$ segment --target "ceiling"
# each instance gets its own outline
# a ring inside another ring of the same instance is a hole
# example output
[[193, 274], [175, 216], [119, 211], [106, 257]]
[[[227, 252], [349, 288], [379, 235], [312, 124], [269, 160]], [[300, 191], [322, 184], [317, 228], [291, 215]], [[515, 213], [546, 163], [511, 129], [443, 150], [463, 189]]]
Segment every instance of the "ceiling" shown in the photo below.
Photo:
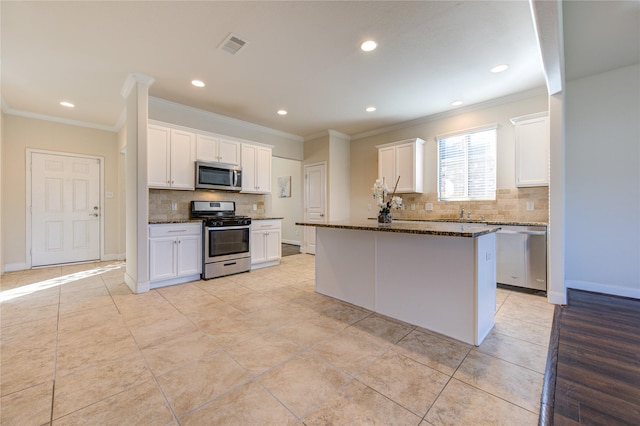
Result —
[[[3, 110], [116, 129], [126, 104], [120, 94], [129, 72], [142, 73], [155, 79], [148, 93], [152, 96], [305, 137], [329, 129], [352, 135], [451, 110], [453, 101], [461, 99], [463, 107], [501, 97], [544, 88], [544, 77], [528, 2], [520, 1], [283, 1], [250, 1], [34, 2], [1, 2], [2, 94]], [[231, 32], [248, 42], [235, 56], [217, 48]], [[378, 42], [378, 49], [365, 54], [358, 45], [370, 37]], [[498, 74], [489, 72], [494, 65], [508, 63], [508, 70]], [[194, 78], [206, 82], [205, 88], [194, 88], [190, 83]], [[71, 110], [58, 105], [63, 99], [76, 104]], [[275, 114], [280, 108], [289, 111], [285, 117]], [[376, 112], [365, 113], [366, 106], [376, 106]]]

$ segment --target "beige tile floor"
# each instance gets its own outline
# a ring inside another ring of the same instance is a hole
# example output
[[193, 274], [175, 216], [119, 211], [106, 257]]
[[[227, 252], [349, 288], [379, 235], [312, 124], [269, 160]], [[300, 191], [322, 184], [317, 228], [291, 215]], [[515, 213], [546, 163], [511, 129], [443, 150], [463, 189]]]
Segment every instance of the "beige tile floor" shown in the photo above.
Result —
[[541, 297], [498, 289], [496, 327], [479, 348], [314, 293], [314, 256], [300, 254], [283, 258], [281, 265], [234, 276], [173, 286], [135, 296], [123, 282], [124, 265], [117, 261], [6, 273], [0, 280], [1, 316], [1, 378], [0, 423], [4, 425], [192, 425], [333, 424], [458, 425], [473, 424], [536, 425], [553, 307]]

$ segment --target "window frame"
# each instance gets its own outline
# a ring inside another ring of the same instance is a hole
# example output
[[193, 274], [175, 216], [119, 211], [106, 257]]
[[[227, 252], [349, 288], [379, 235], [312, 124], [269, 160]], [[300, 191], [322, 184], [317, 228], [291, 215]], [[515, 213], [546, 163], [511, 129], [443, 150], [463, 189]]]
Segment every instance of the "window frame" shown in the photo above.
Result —
[[[497, 143], [498, 135], [497, 131], [498, 127], [497, 123], [494, 123], [486, 125], [452, 132], [436, 136], [437, 151], [436, 155], [437, 165], [437, 189], [438, 201], [448, 202], [452, 201], [456, 202], [475, 201], [492, 201], [496, 200], [497, 184]], [[470, 173], [469, 147], [470, 139], [467, 140], [464, 149], [464, 159], [465, 187], [463, 196], [447, 196], [443, 193], [441, 185], [442, 173], [441, 143], [446, 139], [464, 137], [469, 138], [474, 134], [493, 130], [494, 134], [493, 142], [493, 176], [488, 177], [493, 180], [493, 189], [491, 195], [470, 195], [469, 190], [469, 171]]]

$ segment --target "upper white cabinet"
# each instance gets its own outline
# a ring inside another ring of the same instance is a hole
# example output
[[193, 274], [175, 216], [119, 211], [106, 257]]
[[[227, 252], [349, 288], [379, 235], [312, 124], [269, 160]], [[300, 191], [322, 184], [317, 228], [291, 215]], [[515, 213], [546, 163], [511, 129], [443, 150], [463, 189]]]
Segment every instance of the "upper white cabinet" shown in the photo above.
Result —
[[197, 160], [199, 161], [218, 162], [230, 164], [239, 165], [240, 161], [241, 151], [239, 142], [229, 140], [217, 137], [200, 134], [196, 134], [196, 146]]
[[423, 193], [423, 188], [424, 140], [417, 138], [410, 139], [377, 146], [378, 152], [378, 177], [384, 180], [391, 192], [392, 191], [399, 176], [400, 177], [396, 193]]
[[516, 183], [516, 187], [537, 186], [549, 186], [549, 151], [550, 140], [549, 121], [547, 112], [534, 114], [513, 118], [511, 120], [515, 127]]
[[194, 190], [194, 179], [195, 171], [194, 167], [195, 157], [195, 134], [190, 132], [156, 125], [148, 125], [148, 186], [154, 188], [166, 188], [188, 190]]
[[262, 146], [245, 144], [241, 144], [242, 187], [242, 192], [253, 193], [267, 194], [271, 193], [271, 173], [272, 149], [267, 147]]

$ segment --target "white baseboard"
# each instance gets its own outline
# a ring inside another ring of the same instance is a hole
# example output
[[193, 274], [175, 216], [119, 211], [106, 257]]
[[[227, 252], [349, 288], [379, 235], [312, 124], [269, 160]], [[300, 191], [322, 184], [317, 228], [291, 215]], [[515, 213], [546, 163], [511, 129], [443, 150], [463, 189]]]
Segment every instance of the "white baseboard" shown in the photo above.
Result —
[[149, 282], [136, 282], [126, 271], [124, 275], [124, 280], [128, 287], [135, 293], [142, 293], [150, 291], [150, 286]]
[[608, 294], [618, 296], [640, 299], [640, 288], [634, 288], [622, 287], [609, 284], [593, 282], [573, 280], [567, 280], [565, 283], [566, 288], [569, 288], [594, 292]]
[[106, 254], [102, 256], [101, 261], [106, 261], [123, 260], [125, 259], [125, 255], [123, 254], [119, 254], [115, 253], [117, 254], [110, 254], [106, 255]]
[[566, 298], [566, 292], [547, 292], [547, 299], [549, 303], [560, 305], [565, 305], [567, 301]]
[[301, 246], [301, 242], [300, 241], [290, 240], [282, 239], [282, 243], [290, 244], [294, 245]]
[[11, 264], [5, 264], [4, 271], [5, 272], [11, 272], [29, 269], [26, 263], [13, 263]]

